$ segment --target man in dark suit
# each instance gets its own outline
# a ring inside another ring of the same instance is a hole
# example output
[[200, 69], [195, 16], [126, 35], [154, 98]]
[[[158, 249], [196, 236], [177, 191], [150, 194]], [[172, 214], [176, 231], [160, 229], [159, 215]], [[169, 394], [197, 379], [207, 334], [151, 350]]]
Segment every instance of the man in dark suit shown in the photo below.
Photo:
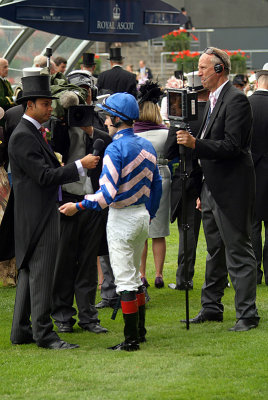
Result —
[[[268, 190], [268, 112], [268, 63], [266, 63], [263, 68], [263, 69], [256, 72], [257, 85], [257, 89], [249, 98], [253, 114], [253, 132], [251, 149], [255, 168], [256, 178], [256, 198], [254, 218], [252, 228], [252, 243], [257, 262], [257, 284], [261, 284], [263, 274], [264, 272], [265, 284], [268, 285], [268, 210], [267, 206]], [[265, 236], [263, 250], [262, 247], [262, 222], [264, 222], [265, 230]], [[261, 269], [261, 263], [263, 260], [263, 272]]]
[[[52, 315], [58, 328], [58, 332], [73, 332], [73, 327], [76, 322], [76, 309], [73, 304], [75, 297], [78, 310], [79, 326], [84, 330], [95, 333], [104, 333], [108, 330], [101, 326], [98, 317], [98, 312], [95, 305], [97, 286], [97, 258], [101, 244], [105, 241], [107, 212], [100, 212], [93, 210], [86, 210], [85, 213], [78, 213], [73, 218], [69, 218], [62, 214], [60, 226], [61, 234], [58, 248], [53, 291]], [[105, 145], [99, 155], [103, 157], [105, 147], [113, 141], [108, 134], [97, 129], [93, 121], [93, 126], [80, 127], [76, 126], [68, 126], [68, 140], [69, 144], [64, 161], [65, 165], [86, 154], [93, 152], [94, 144], [97, 139], [102, 139]], [[77, 202], [82, 201], [85, 195], [97, 191], [99, 187], [99, 179], [102, 167], [101, 161], [96, 168], [90, 171], [90, 176], [81, 176], [79, 181], [62, 186], [62, 204], [72, 201]], [[83, 71], [77, 70], [72, 72], [67, 76], [69, 83], [86, 89], [88, 93], [87, 104], [92, 105], [92, 93], [94, 93], [94, 83], [91, 76], [83, 73]]]
[[224, 291], [227, 274], [226, 265], [235, 291], [235, 302], [237, 323], [229, 330], [236, 331], [245, 331], [257, 327], [259, 320], [255, 302], [256, 298], [256, 262], [250, 238], [252, 217], [255, 195], [255, 178], [254, 167], [250, 151], [252, 116], [250, 105], [246, 96], [229, 82], [228, 77], [230, 69], [230, 59], [226, 52], [216, 48], [211, 47], [206, 49], [199, 59], [199, 74], [202, 83], [211, 93], [205, 111], [205, 116], [197, 138], [193, 137], [189, 132], [181, 130], [177, 132], [177, 142], [193, 149], [196, 156], [200, 161], [203, 170], [204, 178], [201, 194], [202, 218], [207, 244], [208, 253], [206, 265], [206, 274], [201, 297], [202, 309], [196, 317], [189, 321], [193, 323], [201, 323], [207, 321], [222, 321], [224, 307], [221, 301]]
[[125, 58], [121, 56], [121, 48], [110, 48], [110, 59], [111, 69], [103, 72], [99, 75], [98, 79], [97, 86], [101, 94], [101, 90], [108, 90], [113, 93], [122, 92], [127, 92], [133, 95], [136, 99], [137, 95], [137, 91], [136, 87], [137, 83], [136, 79], [136, 75], [131, 73], [127, 71], [122, 68], [123, 62], [123, 58]]
[[[187, 245], [189, 281], [189, 289], [193, 289], [193, 280], [196, 255], [196, 250], [198, 239], [201, 220], [201, 215], [200, 211], [196, 209], [196, 201], [199, 195], [200, 181], [202, 174], [201, 168], [196, 159], [193, 159], [193, 153], [191, 149], [187, 149], [185, 154], [186, 158], [186, 169], [188, 177], [186, 185], [187, 197], [186, 205], [187, 215], [187, 223], [189, 227], [187, 234]], [[172, 283], [168, 285], [170, 289], [185, 290], [186, 284], [185, 285], [184, 253], [184, 238], [183, 227], [182, 204], [182, 183], [181, 166], [179, 165], [176, 169], [172, 178], [171, 193], [171, 224], [177, 219], [179, 234], [179, 242], [178, 265], [176, 273], [176, 284]], [[200, 78], [196, 72], [188, 74], [188, 89], [197, 91], [198, 97], [198, 120], [189, 121], [189, 127], [193, 136], [197, 135], [203, 119], [204, 110], [209, 93], [203, 86]], [[171, 126], [169, 130], [167, 141], [165, 147], [165, 155], [170, 161], [179, 156], [179, 145], [177, 144], [176, 127]]]
[[22, 77], [23, 95], [20, 99], [26, 110], [20, 122], [11, 136], [8, 149], [12, 175], [15, 202], [14, 209], [15, 231], [15, 251], [17, 267], [19, 269], [17, 289], [11, 336], [11, 343], [16, 344], [22, 344], [34, 342], [41, 347], [52, 349], [71, 349], [79, 346], [67, 343], [61, 340], [53, 329], [53, 325], [50, 317], [51, 307], [52, 285], [59, 234], [59, 216], [57, 203], [59, 191], [59, 185], [78, 180], [83, 168], [94, 168], [100, 158], [88, 155], [79, 160], [62, 167], [47, 142], [42, 124], [50, 118], [52, 109], [52, 98], [49, 86], [49, 75]]

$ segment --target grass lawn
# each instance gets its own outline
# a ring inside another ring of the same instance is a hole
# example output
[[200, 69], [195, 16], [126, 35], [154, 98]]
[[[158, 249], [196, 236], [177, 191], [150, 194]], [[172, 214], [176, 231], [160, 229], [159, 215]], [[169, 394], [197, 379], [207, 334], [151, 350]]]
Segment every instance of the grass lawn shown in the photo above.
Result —
[[[167, 241], [167, 254], [164, 272], [165, 288], [159, 290], [154, 287], [154, 270], [151, 253], [148, 263], [149, 292], [151, 299], [147, 306], [147, 343], [141, 344], [141, 350], [133, 353], [108, 351], [107, 347], [118, 343], [123, 340], [123, 322], [120, 310], [115, 321], [111, 320], [112, 309], [100, 310], [99, 315], [102, 326], [109, 328], [109, 333], [98, 335], [82, 331], [76, 324], [74, 334], [61, 334], [62, 338], [72, 343], [78, 343], [81, 348], [68, 351], [55, 351], [42, 349], [34, 345], [11, 346], [9, 339], [15, 293], [15, 289], [0, 288], [0, 306], [1, 312], [0, 335], [0, 400], [26, 399], [31, 400], [113, 400], [117, 399], [124, 400], [170, 400], [175, 399], [226, 400], [233, 399], [253, 400], [268, 399], [268, 327], [267, 323], [268, 309], [268, 287], [263, 284], [258, 286], [257, 303], [261, 319], [259, 328], [246, 332], [229, 332], [228, 329], [235, 323], [234, 292], [232, 288], [226, 289], [224, 298], [225, 310], [223, 323], [210, 322], [190, 327], [189, 331], [178, 321], [185, 316], [185, 293], [168, 289], [168, 283], [175, 281], [178, 236], [176, 225], [171, 225], [171, 235]], [[194, 290], [190, 292], [190, 317], [195, 316], [200, 308], [200, 292], [203, 281], [206, 250], [205, 240], [201, 231], [194, 281]]]

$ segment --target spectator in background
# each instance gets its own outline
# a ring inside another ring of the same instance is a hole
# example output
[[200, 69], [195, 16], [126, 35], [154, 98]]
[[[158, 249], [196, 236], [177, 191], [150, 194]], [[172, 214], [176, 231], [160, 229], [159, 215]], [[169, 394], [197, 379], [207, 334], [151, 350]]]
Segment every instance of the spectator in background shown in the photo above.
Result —
[[98, 83], [97, 82], [97, 79], [95, 75], [94, 77], [94, 72], [96, 68], [95, 55], [95, 53], [83, 53], [83, 61], [81, 65], [81, 69], [89, 72], [93, 78], [94, 84]]
[[187, 17], [187, 21], [184, 26], [185, 29], [194, 30], [195, 30], [195, 26], [194, 28], [191, 18], [187, 13], [186, 9], [183, 6], [181, 9], [181, 13]]
[[[166, 242], [165, 237], [169, 235], [170, 197], [170, 192], [171, 176], [167, 160], [164, 155], [164, 149], [168, 134], [168, 130], [166, 126], [162, 124], [162, 119], [158, 103], [163, 93], [158, 84], [148, 80], [145, 84], [141, 85], [138, 95], [139, 111], [139, 118], [134, 125], [134, 133], [150, 141], [154, 147], [157, 153], [157, 163], [162, 180], [162, 195], [159, 208], [149, 227], [149, 238], [152, 238], [152, 246], [155, 268], [155, 287], [160, 288], [164, 287], [163, 270], [166, 252]], [[141, 266], [140, 270], [144, 286], [148, 288], [148, 282], [146, 278], [146, 264], [148, 249], [148, 240], [146, 240], [141, 260]]]
[[[7, 79], [9, 65], [7, 60], [3, 58], [0, 58], [0, 107], [2, 107], [4, 111], [14, 106], [15, 105], [13, 95], [14, 94], [10, 83]], [[0, 126], [4, 126], [4, 119], [0, 119]]]
[[132, 64], [128, 64], [126, 67], [126, 70], [129, 72], [134, 73], [133, 65]]
[[59, 56], [55, 58], [54, 57], [54, 62], [56, 66], [56, 72], [60, 72], [64, 74], [67, 66], [67, 62], [66, 58]]
[[232, 84], [237, 88], [242, 91], [244, 91], [245, 86], [246, 84], [244, 80], [244, 75], [240, 74], [237, 74], [233, 79], [233, 80]]
[[137, 94], [136, 81], [136, 75], [129, 72], [123, 69], [123, 58], [121, 54], [121, 47], [116, 47], [114, 48], [110, 48], [110, 59], [111, 69], [103, 72], [98, 76], [97, 86], [100, 92], [102, 91], [106, 92], [109, 91], [113, 93], [122, 92], [126, 92], [133, 95], [136, 99]]
[[[33, 61], [33, 67], [38, 67], [43, 68], [47, 67], [47, 57], [41, 54], [40, 54], [36, 56], [35, 57]], [[56, 73], [56, 65], [54, 61], [50, 58], [50, 75], [52, 75]]]
[[139, 63], [139, 68], [137, 72], [137, 75], [139, 84], [143, 84], [146, 80], [151, 80], [153, 77], [153, 75], [150, 68], [145, 66], [147, 65], [146, 64], [144, 60], [140, 60]]
[[[257, 85], [257, 89], [249, 98], [253, 114], [253, 133], [252, 137], [251, 150], [255, 168], [256, 178], [256, 195], [255, 210], [252, 228], [252, 243], [257, 262], [257, 284], [261, 284], [263, 275], [264, 273], [265, 284], [268, 285], [268, 211], [267, 207], [268, 189], [268, 104], [268, 63], [263, 65], [263, 69], [256, 72]], [[264, 235], [264, 244], [262, 247], [262, 223], [264, 223], [265, 232]], [[262, 272], [261, 265], [263, 261], [263, 270]]]

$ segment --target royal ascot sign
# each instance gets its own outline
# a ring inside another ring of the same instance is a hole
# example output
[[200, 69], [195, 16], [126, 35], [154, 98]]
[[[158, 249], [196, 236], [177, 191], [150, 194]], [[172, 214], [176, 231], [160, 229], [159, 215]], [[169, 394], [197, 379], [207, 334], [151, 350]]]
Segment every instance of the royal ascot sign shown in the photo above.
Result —
[[175, 8], [160, 0], [62, 0], [0, 0], [0, 17], [22, 25], [58, 35], [88, 40], [97, 41], [121, 42], [142, 41], [160, 36], [178, 27], [184, 23], [185, 16], [176, 10]]
[[[107, 0], [98, 0], [94, 14], [91, 14], [90, 19], [90, 33], [115, 34], [124, 34], [137, 35], [140, 33], [142, 21], [141, 20], [141, 0], [117, 0], [116, 2], [110, 1], [107, 8]], [[95, 18], [97, 15], [97, 19]]]

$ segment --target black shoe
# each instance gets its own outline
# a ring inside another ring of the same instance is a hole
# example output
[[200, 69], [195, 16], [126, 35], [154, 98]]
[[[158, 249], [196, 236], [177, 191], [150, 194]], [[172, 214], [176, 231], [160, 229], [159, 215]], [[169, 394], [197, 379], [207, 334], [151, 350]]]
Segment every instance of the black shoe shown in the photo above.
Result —
[[[183, 284], [177, 285], [173, 283], [171, 283], [167, 286], [171, 289], [176, 290], [186, 290], [186, 284], [185, 282], [181, 283]], [[188, 290], [193, 290], [193, 281], [191, 281], [193, 280], [189, 281], [188, 286]]]
[[48, 344], [44, 345], [37, 345], [40, 347], [50, 349], [61, 350], [70, 349], [79, 348], [80, 346], [76, 344], [71, 344], [66, 342], [62, 340], [56, 340]]
[[98, 323], [90, 323], [86, 325], [81, 325], [79, 324], [82, 329], [88, 331], [98, 334], [101, 333], [105, 333], [109, 331]]
[[115, 346], [109, 347], [108, 349], [116, 351], [123, 351], [121, 350], [128, 351], [136, 351], [140, 349], [139, 344], [136, 340], [135, 340], [127, 342], [125, 341]]
[[95, 308], [99, 309], [108, 308], [112, 307], [109, 302], [109, 301], [104, 299], [102, 300], [98, 303], [95, 306]]
[[237, 321], [235, 325], [231, 328], [230, 327], [229, 331], [247, 331], [251, 329], [257, 328], [257, 327], [259, 323], [259, 319], [257, 318], [250, 318], [246, 319], [241, 319]]
[[[210, 312], [208, 312], [203, 309], [198, 313], [198, 315], [197, 316], [189, 320], [189, 323], [193, 323], [197, 324], [199, 323], [203, 323], [207, 321], [211, 321], [222, 322], [223, 320], [223, 314], [218, 314]], [[184, 319], [179, 322], [185, 323], [188, 322]]]
[[55, 325], [58, 327], [58, 332], [61, 333], [71, 333], [73, 332], [73, 328], [72, 325], [68, 324], [60, 323]]

